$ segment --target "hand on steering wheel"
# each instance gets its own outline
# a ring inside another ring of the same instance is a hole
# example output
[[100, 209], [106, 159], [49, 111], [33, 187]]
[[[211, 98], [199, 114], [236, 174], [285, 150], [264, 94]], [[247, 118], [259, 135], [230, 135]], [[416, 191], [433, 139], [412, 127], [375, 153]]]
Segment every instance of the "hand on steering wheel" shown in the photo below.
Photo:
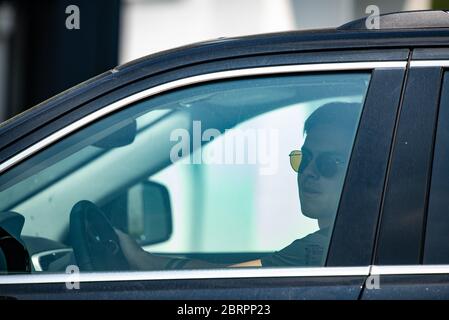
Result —
[[75, 204], [71, 211], [70, 218], [70, 237], [76, 260], [79, 268], [83, 271], [108, 271], [129, 270], [129, 265], [124, 255], [118, 238], [109, 220], [99, 208], [93, 203], [86, 200], [82, 200]]

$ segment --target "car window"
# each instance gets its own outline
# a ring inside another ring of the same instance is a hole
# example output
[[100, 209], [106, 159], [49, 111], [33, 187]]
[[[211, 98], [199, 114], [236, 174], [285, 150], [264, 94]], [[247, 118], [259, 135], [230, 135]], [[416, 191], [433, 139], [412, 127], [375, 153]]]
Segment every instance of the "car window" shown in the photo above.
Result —
[[341, 193], [370, 77], [369, 73], [350, 72], [256, 77], [217, 81], [179, 89], [143, 100], [83, 128], [17, 165], [0, 176], [0, 212], [13, 212], [26, 218], [20, 237], [32, 257], [34, 271], [64, 272], [69, 265], [78, 266], [82, 271], [232, 267], [241, 265], [271, 267], [324, 266]]
[[449, 196], [449, 163], [447, 160], [449, 157], [449, 124], [448, 120], [449, 116], [449, 73], [445, 72], [443, 79], [438, 120], [435, 143], [434, 155], [431, 180], [425, 237], [423, 260], [424, 264], [449, 264]]

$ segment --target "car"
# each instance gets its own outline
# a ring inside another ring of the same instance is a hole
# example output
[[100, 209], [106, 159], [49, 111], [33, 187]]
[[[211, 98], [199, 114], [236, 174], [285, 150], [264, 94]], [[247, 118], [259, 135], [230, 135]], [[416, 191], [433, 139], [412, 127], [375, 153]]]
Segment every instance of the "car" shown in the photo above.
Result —
[[0, 297], [18, 299], [445, 299], [449, 298], [449, 77], [449, 13], [445, 11], [418, 11], [380, 15], [380, 29], [368, 29], [363, 18], [334, 29], [285, 32], [214, 40], [165, 51], [119, 66], [58, 95], [3, 123], [0, 127]]

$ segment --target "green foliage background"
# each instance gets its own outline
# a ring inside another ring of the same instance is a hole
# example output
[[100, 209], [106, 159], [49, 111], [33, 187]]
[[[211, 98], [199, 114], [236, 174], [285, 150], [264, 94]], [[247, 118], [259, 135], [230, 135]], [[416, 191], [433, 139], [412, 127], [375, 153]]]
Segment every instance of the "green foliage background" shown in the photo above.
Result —
[[433, 0], [432, 3], [432, 8], [435, 9], [449, 9], [449, 0]]

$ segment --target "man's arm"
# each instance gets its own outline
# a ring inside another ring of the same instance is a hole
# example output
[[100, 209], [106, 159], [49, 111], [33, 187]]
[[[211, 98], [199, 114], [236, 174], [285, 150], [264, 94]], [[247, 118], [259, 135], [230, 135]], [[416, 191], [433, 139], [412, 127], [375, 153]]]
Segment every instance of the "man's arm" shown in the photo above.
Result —
[[145, 251], [136, 243], [134, 239], [127, 234], [117, 229], [115, 229], [120, 241], [120, 245], [125, 256], [131, 268], [137, 270], [153, 270], [188, 269], [215, 268], [234, 267], [261, 267], [262, 265], [259, 259], [231, 265], [215, 264], [199, 260], [181, 259], [158, 256]]
[[245, 262], [232, 265], [228, 266], [231, 267], [262, 267], [262, 264], [260, 259], [256, 259], [258, 260], [253, 260]]

